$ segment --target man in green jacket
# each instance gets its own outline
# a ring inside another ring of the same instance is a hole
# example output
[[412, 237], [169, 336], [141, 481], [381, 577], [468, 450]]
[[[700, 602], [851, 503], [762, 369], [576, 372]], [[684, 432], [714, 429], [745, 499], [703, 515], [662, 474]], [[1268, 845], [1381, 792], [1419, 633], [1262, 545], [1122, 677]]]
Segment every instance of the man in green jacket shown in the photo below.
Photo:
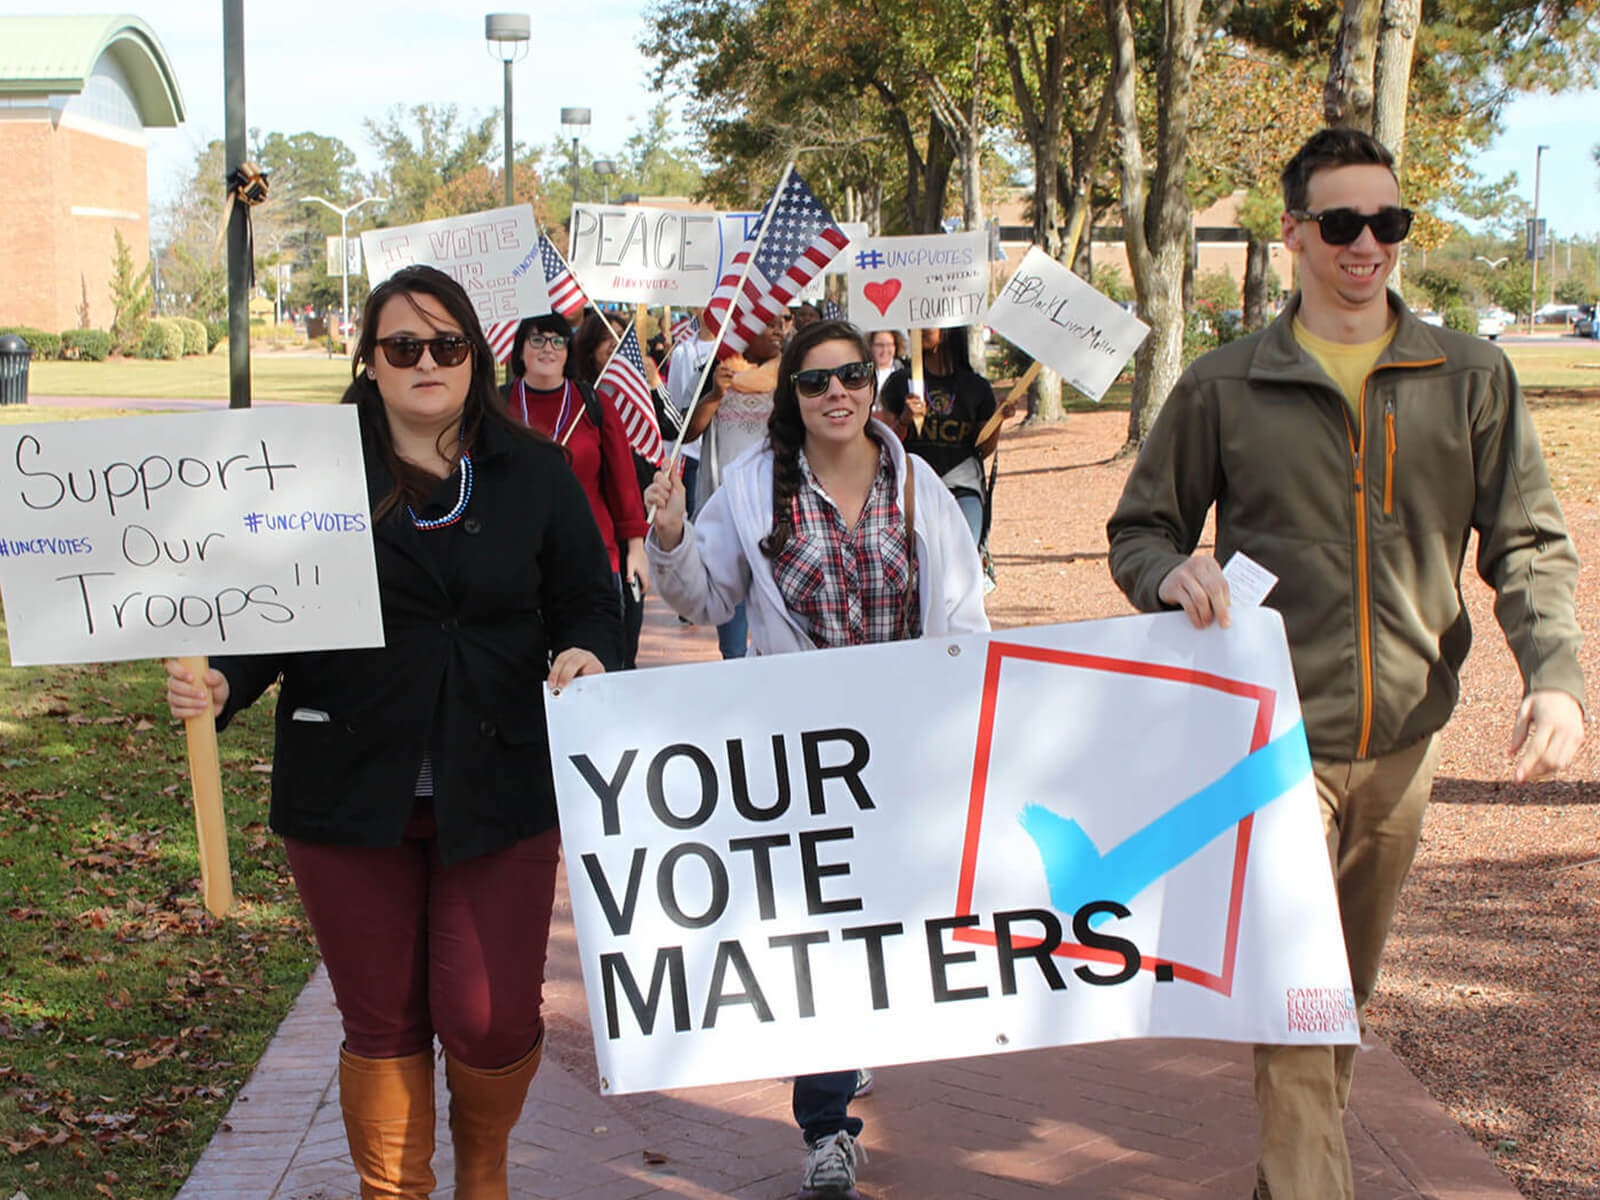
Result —
[[[1516, 782], [1536, 780], [1568, 766], [1584, 736], [1575, 600], [1576, 560], [1514, 372], [1501, 351], [1488, 341], [1422, 324], [1385, 285], [1412, 218], [1401, 206], [1391, 153], [1364, 132], [1328, 128], [1310, 138], [1284, 169], [1283, 241], [1296, 256], [1300, 289], [1269, 328], [1202, 357], [1181, 377], [1150, 432], [1108, 527], [1112, 576], [1141, 611], [1182, 608], [1197, 627], [1229, 622], [1229, 592], [1219, 564], [1240, 550], [1280, 577], [1268, 601], [1285, 619], [1333, 868], [1358, 1012], [1363, 1020], [1400, 890], [1415, 854], [1439, 749], [1436, 734], [1450, 716], [1471, 634], [1458, 583], [1470, 533], [1478, 533], [1477, 570], [1496, 591], [1495, 611], [1526, 684], [1510, 738]], [[1354, 1063], [1354, 1047], [1258, 1046], [1254, 1057], [1261, 1132], [1257, 1195], [1265, 1200], [1349, 1200], [1355, 1195], [1342, 1124]], [[1212, 504], [1216, 505], [1216, 555], [1193, 554]]]

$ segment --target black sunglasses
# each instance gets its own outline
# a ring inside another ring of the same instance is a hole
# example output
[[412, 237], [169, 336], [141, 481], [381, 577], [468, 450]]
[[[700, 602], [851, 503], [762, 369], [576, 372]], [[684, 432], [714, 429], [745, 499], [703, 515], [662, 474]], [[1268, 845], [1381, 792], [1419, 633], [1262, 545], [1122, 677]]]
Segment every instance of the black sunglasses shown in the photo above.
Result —
[[847, 390], [858, 390], [873, 381], [875, 370], [871, 362], [851, 362], [832, 368], [813, 368], [800, 371], [790, 376], [798, 394], [810, 398], [823, 395], [828, 389], [833, 378], [837, 378]]
[[471, 341], [459, 335], [447, 334], [426, 339], [406, 335], [398, 335], [377, 339], [377, 343], [391, 367], [413, 368], [420, 360], [424, 347], [428, 350], [435, 364], [441, 367], [453, 367], [465, 361], [471, 350]]
[[1329, 245], [1342, 246], [1351, 244], [1359, 238], [1364, 228], [1370, 228], [1377, 242], [1388, 245], [1396, 244], [1407, 238], [1414, 216], [1412, 210], [1403, 207], [1387, 206], [1371, 214], [1364, 214], [1347, 207], [1336, 207], [1317, 213], [1304, 210], [1291, 210], [1290, 215], [1298, 220], [1312, 220], [1318, 223], [1322, 240]]

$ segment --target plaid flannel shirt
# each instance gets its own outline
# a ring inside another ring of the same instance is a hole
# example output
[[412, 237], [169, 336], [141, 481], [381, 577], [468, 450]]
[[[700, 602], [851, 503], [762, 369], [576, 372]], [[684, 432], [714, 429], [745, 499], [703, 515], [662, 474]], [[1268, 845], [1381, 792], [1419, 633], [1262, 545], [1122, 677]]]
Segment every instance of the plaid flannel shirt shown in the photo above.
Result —
[[[793, 501], [793, 536], [773, 561], [774, 580], [784, 600], [819, 648], [877, 643], [919, 636], [921, 623], [916, 583], [890, 456], [880, 447], [879, 466], [869, 495], [854, 529], [847, 529], [837, 507], [815, 478], [802, 450], [799, 459], [803, 483]], [[908, 587], [912, 590], [908, 616], [902, 629], [902, 607]]]

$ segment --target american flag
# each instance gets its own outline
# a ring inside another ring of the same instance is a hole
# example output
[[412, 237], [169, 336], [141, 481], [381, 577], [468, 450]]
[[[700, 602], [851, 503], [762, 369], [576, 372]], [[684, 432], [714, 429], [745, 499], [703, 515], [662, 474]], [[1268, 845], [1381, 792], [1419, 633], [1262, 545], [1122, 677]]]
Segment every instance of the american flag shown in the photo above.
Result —
[[691, 313], [683, 313], [673, 319], [671, 326], [671, 338], [674, 345], [690, 342], [697, 339], [700, 329], [699, 320]]
[[[573, 276], [567, 264], [544, 233], [539, 234], [539, 256], [552, 309], [575, 324], [588, 302], [587, 297]], [[484, 331], [498, 363], [503, 364], [509, 360], [520, 318], [486, 324]]]
[[646, 378], [643, 357], [635, 326], [631, 324], [623, 334], [617, 349], [596, 383], [596, 392], [611, 401], [621, 418], [624, 430], [635, 452], [655, 466], [660, 466], [664, 459], [664, 448], [656, 416], [652, 393]]
[[[742, 352], [754, 336], [771, 323], [847, 244], [849, 240], [798, 174], [791, 171], [775, 205], [770, 201], [721, 281], [705, 311], [705, 325], [714, 334], [728, 325], [717, 357], [726, 358]], [[770, 219], [770, 229], [762, 240], [741, 294], [735, 296], [743, 269]]]
[[545, 234], [541, 233], [539, 237], [540, 257], [552, 309], [574, 324], [588, 302], [588, 298], [580, 287], [567, 264]]

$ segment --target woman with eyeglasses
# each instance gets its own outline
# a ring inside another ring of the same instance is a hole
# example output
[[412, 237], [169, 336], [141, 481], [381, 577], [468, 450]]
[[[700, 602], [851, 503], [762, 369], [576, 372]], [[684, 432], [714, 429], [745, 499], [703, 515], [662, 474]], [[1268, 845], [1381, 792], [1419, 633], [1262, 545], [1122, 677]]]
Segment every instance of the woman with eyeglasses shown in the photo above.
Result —
[[909, 369], [903, 369], [890, 376], [881, 389], [879, 405], [908, 452], [921, 457], [934, 467], [954, 495], [966, 519], [975, 545], [982, 541], [986, 490], [982, 460], [992, 454], [998, 442], [998, 430], [979, 446], [976, 436], [996, 410], [997, 402], [989, 383], [969, 362], [967, 328], [921, 330], [925, 396], [913, 394]]
[[468, 297], [447, 274], [417, 265], [403, 269], [372, 291], [344, 402], [356, 406], [361, 433], [385, 640], [380, 648], [213, 659], [202, 685], [176, 661], [167, 661], [169, 708], [181, 720], [214, 712], [219, 728], [279, 680], [270, 823], [284, 840], [288, 861], [335, 991], [344, 1031], [338, 1074], [344, 1124], [363, 1197], [426, 1197], [434, 1188], [434, 1039], [443, 1047], [458, 1199], [507, 1197], [507, 1143], [542, 1052], [541, 990], [560, 842], [540, 679], [554, 688], [617, 664], [619, 633], [614, 578], [582, 489], [553, 442], [509, 419], [496, 387], [494, 358]]
[[[507, 390], [507, 406], [513, 418], [548, 435], [566, 450], [570, 464], [583, 487], [612, 564], [620, 601], [629, 592], [642, 598], [650, 579], [642, 542], [648, 529], [630, 447], [618, 413], [596, 395], [590, 374], [599, 374], [583, 360], [594, 356], [573, 352], [572, 328], [563, 316], [554, 312], [521, 321], [514, 338], [511, 359], [513, 379]], [[623, 660], [625, 669], [634, 666], [630, 655]]]
[[[796, 333], [781, 357], [765, 441], [728, 466], [720, 491], [687, 523], [682, 483], [669, 472], [659, 472], [644, 498], [657, 509], [647, 546], [661, 595], [681, 614], [699, 623], [723, 621], [741, 600], [748, 605], [751, 652], [758, 655], [986, 631], [978, 555], [957, 504], [931, 467], [904, 451], [897, 436], [870, 416], [875, 388], [869, 345], [855, 325], [825, 320]], [[854, 1197], [859, 1118], [849, 1115], [849, 1104], [870, 1074], [851, 1070], [796, 1077], [792, 1105], [808, 1148], [800, 1195], [808, 1200]]]

